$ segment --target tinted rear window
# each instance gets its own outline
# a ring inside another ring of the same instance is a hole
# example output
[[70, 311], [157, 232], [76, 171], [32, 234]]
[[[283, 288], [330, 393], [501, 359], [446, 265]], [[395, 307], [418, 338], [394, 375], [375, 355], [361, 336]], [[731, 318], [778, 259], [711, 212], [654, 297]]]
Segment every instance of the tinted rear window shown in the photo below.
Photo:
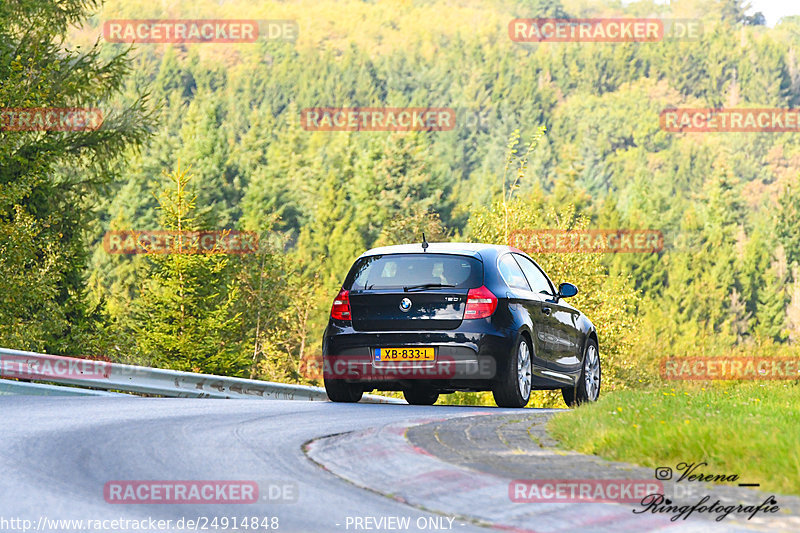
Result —
[[445, 285], [453, 285], [457, 288], [479, 288], [483, 282], [483, 270], [481, 261], [471, 257], [443, 254], [421, 253], [419, 254], [397, 254], [373, 256], [358, 259], [345, 280], [344, 288], [354, 290], [399, 288], [430, 283], [439, 283]]

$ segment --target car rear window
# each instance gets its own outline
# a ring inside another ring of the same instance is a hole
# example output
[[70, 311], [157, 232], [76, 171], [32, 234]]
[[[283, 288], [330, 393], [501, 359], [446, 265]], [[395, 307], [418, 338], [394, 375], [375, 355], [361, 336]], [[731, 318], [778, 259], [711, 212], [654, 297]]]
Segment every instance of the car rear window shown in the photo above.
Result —
[[344, 288], [351, 290], [362, 290], [400, 288], [426, 284], [452, 285], [456, 288], [479, 288], [483, 282], [483, 267], [480, 261], [472, 257], [444, 254], [420, 253], [418, 254], [396, 254], [371, 256], [359, 259], [354, 265], [345, 281]]

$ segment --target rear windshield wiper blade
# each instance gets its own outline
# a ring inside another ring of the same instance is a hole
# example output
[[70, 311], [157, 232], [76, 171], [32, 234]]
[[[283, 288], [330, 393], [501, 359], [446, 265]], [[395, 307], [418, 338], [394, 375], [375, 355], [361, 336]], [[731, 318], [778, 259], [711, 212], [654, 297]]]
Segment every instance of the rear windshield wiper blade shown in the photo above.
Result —
[[403, 290], [407, 292], [415, 289], [438, 288], [451, 288], [456, 286], [451, 284], [431, 283], [426, 283], [424, 284], [415, 285], [409, 286], [405, 286]]

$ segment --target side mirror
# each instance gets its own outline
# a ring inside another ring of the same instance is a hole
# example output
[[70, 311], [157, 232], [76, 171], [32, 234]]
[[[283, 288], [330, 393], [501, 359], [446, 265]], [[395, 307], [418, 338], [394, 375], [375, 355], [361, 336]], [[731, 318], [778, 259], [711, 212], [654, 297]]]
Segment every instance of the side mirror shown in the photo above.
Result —
[[578, 288], [574, 285], [566, 282], [559, 285], [558, 294], [558, 298], [567, 298], [575, 296], [578, 292]]

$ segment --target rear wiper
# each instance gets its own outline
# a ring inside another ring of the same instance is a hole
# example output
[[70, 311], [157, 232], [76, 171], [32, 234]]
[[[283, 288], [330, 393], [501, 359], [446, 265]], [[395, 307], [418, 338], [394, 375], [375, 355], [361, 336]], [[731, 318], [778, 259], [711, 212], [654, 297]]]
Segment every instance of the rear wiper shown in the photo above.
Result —
[[404, 287], [404, 291], [408, 292], [408, 291], [416, 289], [437, 288], [451, 288], [456, 286], [451, 284], [431, 283], [422, 284], [409, 286]]

